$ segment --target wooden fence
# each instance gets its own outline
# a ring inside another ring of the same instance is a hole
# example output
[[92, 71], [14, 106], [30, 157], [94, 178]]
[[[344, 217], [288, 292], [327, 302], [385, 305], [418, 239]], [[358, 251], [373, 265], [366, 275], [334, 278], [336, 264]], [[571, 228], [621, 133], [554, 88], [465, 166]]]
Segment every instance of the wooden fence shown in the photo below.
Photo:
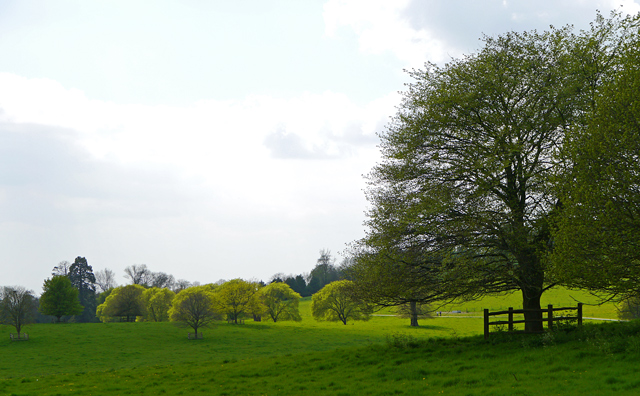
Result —
[[[547, 322], [549, 331], [553, 329], [553, 323], [557, 321], [572, 320], [577, 320], [578, 326], [581, 326], [583, 317], [582, 303], [578, 303], [578, 307], [570, 307], [554, 308], [553, 305], [548, 305], [548, 308], [539, 310], [535, 309], [519, 309], [515, 310], [510, 306], [507, 311], [488, 312], [490, 311], [488, 309], [484, 309], [484, 337], [486, 340], [489, 336], [489, 328], [493, 325], [508, 325], [508, 332], [514, 332], [514, 324], [525, 323], [532, 321], [538, 321]], [[539, 312], [543, 315], [542, 319], [526, 320], [514, 320], [514, 314], [519, 314], [523, 315], [526, 312]], [[554, 312], [561, 311], [570, 311], [573, 310], [577, 310], [576, 316], [554, 316]], [[508, 315], [508, 320], [501, 320], [490, 322], [490, 317], [497, 315]], [[544, 318], [544, 313], [548, 314], [546, 318]]]
[[14, 335], [13, 333], [10, 333], [10, 340], [12, 341], [16, 341], [29, 340], [29, 335], [26, 333], [18, 333]]

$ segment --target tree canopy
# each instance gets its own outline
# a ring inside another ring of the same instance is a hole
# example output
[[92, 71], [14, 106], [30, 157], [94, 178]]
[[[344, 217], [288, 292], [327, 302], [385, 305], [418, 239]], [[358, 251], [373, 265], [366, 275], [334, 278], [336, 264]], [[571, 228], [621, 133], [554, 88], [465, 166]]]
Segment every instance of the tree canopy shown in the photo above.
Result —
[[248, 314], [262, 312], [257, 294], [259, 289], [259, 284], [255, 282], [251, 282], [240, 279], [234, 279], [221, 284], [215, 291], [215, 302], [218, 311], [226, 314], [228, 319], [237, 324], [239, 319]]
[[560, 274], [567, 285], [614, 294], [623, 299], [640, 295], [640, 58], [640, 32], [636, 24], [634, 39], [622, 46], [619, 59], [611, 60], [616, 62], [615, 73], [603, 85], [595, 99], [595, 110], [589, 114], [586, 125], [574, 129], [563, 151], [568, 165], [560, 175], [558, 184], [562, 205], [555, 230], [553, 259], [558, 265]]
[[370, 247], [368, 251], [353, 251], [354, 259], [346, 270], [346, 274], [354, 283], [354, 291], [359, 298], [378, 307], [396, 307], [411, 319], [411, 326], [418, 326], [418, 317], [425, 317], [428, 304], [448, 298], [462, 295], [466, 288], [451, 289], [458, 286], [458, 278], [447, 281], [442, 273], [441, 260], [434, 260], [423, 256], [420, 250], [397, 252], [392, 252], [382, 249], [373, 250]]
[[213, 321], [221, 319], [222, 315], [216, 308], [213, 288], [208, 285], [196, 286], [190, 287], [179, 292], [173, 300], [169, 315], [172, 321], [180, 323], [193, 329], [197, 339], [199, 329], [210, 326]]
[[129, 321], [135, 320], [138, 317], [144, 316], [146, 312], [142, 296], [145, 291], [145, 287], [135, 284], [114, 288], [106, 298], [104, 303], [97, 307], [96, 315], [103, 321], [107, 321], [115, 317], [119, 317]]
[[79, 303], [79, 291], [71, 283], [68, 277], [63, 275], [59, 275], [45, 280], [43, 287], [43, 292], [39, 300], [39, 310], [42, 314], [47, 315], [55, 316], [59, 323], [62, 316], [80, 315], [85, 308]]
[[299, 303], [300, 295], [291, 289], [291, 287], [285, 283], [278, 282], [274, 282], [260, 289], [259, 296], [260, 301], [265, 307], [265, 312], [268, 317], [275, 322], [288, 320], [297, 321], [302, 320], [299, 311]]
[[153, 287], [143, 291], [141, 298], [145, 308], [145, 315], [144, 317], [146, 321], [153, 321], [158, 322], [167, 321], [169, 318], [169, 309], [171, 308], [173, 299], [176, 296], [174, 292], [166, 288]]
[[354, 288], [353, 282], [348, 280], [342, 280], [333, 282], [325, 286], [319, 291], [312, 296], [311, 310], [313, 318], [320, 321], [340, 321], [346, 325], [348, 320], [368, 320], [372, 311], [371, 306], [365, 302], [357, 298]]

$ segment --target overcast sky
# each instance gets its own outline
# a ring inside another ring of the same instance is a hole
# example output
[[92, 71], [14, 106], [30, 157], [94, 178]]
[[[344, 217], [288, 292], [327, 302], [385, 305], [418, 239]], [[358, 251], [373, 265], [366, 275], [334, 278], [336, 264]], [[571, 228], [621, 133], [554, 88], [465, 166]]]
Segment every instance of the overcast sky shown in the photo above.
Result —
[[339, 260], [346, 243], [364, 237], [366, 175], [379, 158], [377, 132], [381, 132], [399, 101], [398, 93], [408, 79], [403, 69], [422, 66], [426, 61], [439, 63], [479, 49], [481, 36], [572, 24], [578, 29], [587, 28], [599, 9], [605, 15], [615, 8], [633, 14], [640, 12], [640, 0], [559, 0], [547, 1], [357, 0], [125, 1], [1, 0], [0, 9], [0, 285], [23, 285], [41, 294], [43, 281], [58, 262], [84, 256], [95, 272], [108, 267], [116, 272], [119, 284], [126, 284], [123, 269], [130, 264], [146, 264], [151, 270], [168, 272], [179, 278], [205, 283], [238, 277], [267, 280], [277, 272], [297, 274], [311, 271], [322, 248], [330, 249]]

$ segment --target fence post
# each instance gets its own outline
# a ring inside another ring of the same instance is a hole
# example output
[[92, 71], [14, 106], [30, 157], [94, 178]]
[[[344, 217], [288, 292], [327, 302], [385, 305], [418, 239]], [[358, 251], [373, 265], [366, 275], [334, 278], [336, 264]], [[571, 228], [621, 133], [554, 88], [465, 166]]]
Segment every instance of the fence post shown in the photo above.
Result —
[[484, 338], [485, 340], [488, 339], [489, 335], [489, 309], [484, 309]]
[[583, 312], [583, 303], [578, 303], [577, 313], [578, 319], [578, 326], [582, 326]]
[[548, 328], [550, 331], [553, 330], [553, 305], [549, 304], [548, 307]]
[[509, 307], [508, 310], [509, 310], [508, 317], [508, 330], [509, 332], [513, 332], [514, 328], [513, 319], [513, 307]]

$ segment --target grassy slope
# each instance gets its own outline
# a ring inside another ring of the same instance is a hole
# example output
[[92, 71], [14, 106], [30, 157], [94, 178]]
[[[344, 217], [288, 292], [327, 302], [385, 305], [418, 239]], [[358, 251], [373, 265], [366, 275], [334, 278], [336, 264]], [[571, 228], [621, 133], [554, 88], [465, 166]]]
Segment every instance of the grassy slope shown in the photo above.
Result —
[[[167, 323], [138, 323], [35, 325], [29, 329], [32, 339], [27, 342], [0, 341], [0, 394], [257, 394], [412, 394], [420, 392], [470, 395], [493, 394], [548, 394], [556, 387], [564, 393], [591, 393], [596, 388], [600, 394], [621, 390], [638, 391], [637, 372], [628, 360], [637, 361], [640, 350], [640, 338], [634, 334], [621, 336], [615, 342], [592, 334], [562, 343], [562, 335], [521, 337], [495, 346], [480, 340], [481, 319], [439, 318], [422, 322], [423, 326], [417, 329], [408, 327], [406, 318], [376, 317], [370, 321], [351, 324], [321, 323], [311, 320], [307, 301], [301, 304], [303, 323], [248, 323], [243, 326], [221, 324], [205, 332], [205, 340], [191, 341], [186, 340], [186, 330]], [[409, 344], [406, 348], [385, 347], [381, 344], [389, 334], [395, 334], [396, 344]], [[503, 339], [499, 335], [490, 342]], [[5, 327], [0, 334], [9, 333]]]

